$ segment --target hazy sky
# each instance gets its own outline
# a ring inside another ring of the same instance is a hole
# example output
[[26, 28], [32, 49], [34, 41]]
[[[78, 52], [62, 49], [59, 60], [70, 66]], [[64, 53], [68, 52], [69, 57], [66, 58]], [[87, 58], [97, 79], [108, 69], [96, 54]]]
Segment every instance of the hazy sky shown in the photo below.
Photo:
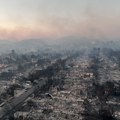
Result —
[[120, 38], [120, 0], [0, 0], [0, 39], [25, 39], [32, 38], [51, 37], [55, 38], [53, 37], [76, 36], [94, 38], [104, 38], [102, 37], [111, 38]]

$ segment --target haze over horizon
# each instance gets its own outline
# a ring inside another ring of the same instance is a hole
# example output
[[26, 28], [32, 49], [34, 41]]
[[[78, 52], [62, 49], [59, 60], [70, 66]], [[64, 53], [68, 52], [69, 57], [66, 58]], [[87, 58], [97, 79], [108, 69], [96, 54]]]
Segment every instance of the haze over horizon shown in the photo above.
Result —
[[119, 35], [120, 29], [120, 1], [118, 0], [91, 0], [93, 1], [87, 0], [34, 0], [11, 0], [9, 1], [5, 0], [1, 0], [0, 3], [0, 39], [7, 40], [19, 40], [35, 38], [61, 38], [67, 36], [77, 36], [85, 38], [94, 39], [99, 39], [103, 38], [108, 39], [119, 39], [120, 37], [120, 33]]

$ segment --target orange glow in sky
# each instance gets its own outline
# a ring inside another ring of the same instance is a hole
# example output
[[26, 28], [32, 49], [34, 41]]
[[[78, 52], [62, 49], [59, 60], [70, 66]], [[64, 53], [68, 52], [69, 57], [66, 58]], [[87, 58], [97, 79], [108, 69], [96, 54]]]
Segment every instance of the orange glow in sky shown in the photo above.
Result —
[[68, 36], [75, 36], [95, 38], [100, 38], [104, 37], [111, 38], [119, 38], [120, 36], [119, 31], [120, 33], [120, 9], [119, 4], [120, 6], [120, 1], [118, 0], [100, 0], [102, 1], [96, 0], [91, 0], [93, 1], [87, 0], [34, 0], [11, 0], [9, 1], [5, 0], [1, 0], [0, 3], [0, 39], [9, 39], [20, 40], [32, 38], [44, 38], [42, 37], [52, 38]]

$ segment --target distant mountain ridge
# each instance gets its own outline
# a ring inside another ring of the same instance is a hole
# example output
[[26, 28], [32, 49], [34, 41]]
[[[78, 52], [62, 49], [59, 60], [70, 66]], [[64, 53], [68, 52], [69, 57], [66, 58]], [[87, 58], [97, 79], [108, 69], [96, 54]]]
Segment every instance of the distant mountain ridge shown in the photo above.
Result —
[[19, 41], [4, 40], [0, 40], [0, 53], [7, 53], [5, 52], [9, 53], [12, 49], [13, 51], [13, 49], [19, 52], [23, 52], [21, 53], [27, 52], [39, 50], [43, 50], [44, 51], [46, 49], [53, 49], [58, 51], [59, 50], [73, 50], [92, 48], [94, 47], [107, 48], [120, 49], [120, 42], [119, 40], [113, 41], [97, 40], [91, 40], [83, 38], [71, 36], [67, 36], [69, 37], [60, 38], [55, 40], [43, 39], [31, 39]]

